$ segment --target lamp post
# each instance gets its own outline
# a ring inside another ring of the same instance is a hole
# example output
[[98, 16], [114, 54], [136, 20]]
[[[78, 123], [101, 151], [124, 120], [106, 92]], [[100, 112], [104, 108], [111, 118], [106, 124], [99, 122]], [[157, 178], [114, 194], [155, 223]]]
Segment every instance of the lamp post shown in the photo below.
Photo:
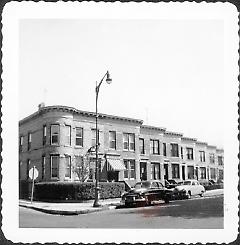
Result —
[[99, 83], [98, 85], [96, 81], [96, 115], [95, 113], [96, 119], [96, 154], [95, 161], [96, 159], [95, 174], [95, 198], [94, 202], [93, 207], [98, 207], [100, 206], [99, 201], [99, 190], [100, 192], [99, 183], [99, 174], [98, 157], [98, 152], [99, 142], [98, 125], [98, 96], [100, 87], [106, 76], [106, 81], [109, 85], [112, 81], [112, 79], [111, 79], [108, 71], [107, 71]]

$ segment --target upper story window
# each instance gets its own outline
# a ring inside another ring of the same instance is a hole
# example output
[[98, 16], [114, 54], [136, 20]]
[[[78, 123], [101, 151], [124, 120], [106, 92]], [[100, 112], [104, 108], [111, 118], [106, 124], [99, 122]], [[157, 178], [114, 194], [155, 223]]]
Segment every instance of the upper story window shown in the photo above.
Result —
[[135, 135], [131, 133], [123, 133], [123, 149], [125, 150], [134, 151], [135, 149]]
[[139, 148], [140, 154], [145, 154], [144, 140], [145, 139], [141, 138], [139, 140]]
[[112, 149], [116, 150], [116, 131], [109, 131], [109, 148]]
[[19, 152], [22, 152], [23, 148], [23, 136], [20, 136], [19, 139]]
[[223, 157], [222, 156], [218, 156], [218, 163], [219, 165], [223, 165]]
[[201, 162], [205, 162], [205, 151], [199, 151], [200, 161]]
[[28, 150], [30, 150], [32, 146], [32, 133], [28, 133]]
[[47, 127], [45, 124], [43, 127], [43, 145], [46, 145], [47, 131]]
[[[96, 146], [96, 129], [92, 129], [91, 131], [92, 135], [92, 146]], [[98, 144], [100, 144], [99, 135], [99, 129], [98, 132]]]
[[215, 163], [215, 157], [214, 153], [209, 153], [209, 157], [210, 163]]
[[172, 143], [171, 144], [171, 156], [174, 157], [179, 157], [179, 153], [178, 144]]
[[80, 146], [83, 147], [83, 128], [79, 127], [76, 127], [76, 139], [75, 137], [76, 143], [75, 141], [76, 146]]
[[71, 144], [71, 126], [67, 125], [65, 125], [65, 144], [70, 146]]
[[51, 145], [55, 145], [59, 144], [59, 132], [60, 126], [58, 125], [51, 125]]
[[151, 138], [150, 143], [150, 154], [160, 154], [159, 149], [159, 140], [152, 140]]
[[59, 155], [51, 155], [50, 158], [51, 174], [51, 178], [58, 178], [58, 173], [59, 159]]
[[163, 156], [167, 156], [167, 152], [166, 143], [163, 143]]
[[187, 152], [187, 159], [189, 160], [193, 160], [193, 148], [186, 148]]

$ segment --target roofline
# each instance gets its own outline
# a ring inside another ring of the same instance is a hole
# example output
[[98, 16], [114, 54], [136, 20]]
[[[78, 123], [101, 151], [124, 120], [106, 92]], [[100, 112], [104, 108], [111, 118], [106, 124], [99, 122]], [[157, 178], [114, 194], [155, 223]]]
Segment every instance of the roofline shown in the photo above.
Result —
[[196, 138], [184, 137], [180, 138], [184, 141], [191, 141], [196, 142], [198, 140]]
[[141, 125], [141, 128], [146, 129], [154, 130], [161, 131], [165, 132], [166, 130], [166, 128], [153, 126], [149, 125]]
[[183, 136], [183, 133], [174, 132], [170, 131], [167, 131], [163, 133], [166, 135], [171, 135], [181, 137]]
[[208, 145], [207, 142], [196, 141], [196, 144], [202, 145], [206, 145], [207, 146]]
[[[93, 112], [85, 111], [76, 109], [76, 108], [66, 106], [56, 105], [54, 106], [46, 106], [41, 108], [37, 111], [25, 118], [19, 121], [19, 125], [21, 125], [25, 123], [31, 119], [35, 118], [40, 115], [47, 112], [56, 110], [59, 111], [66, 111], [70, 113], [82, 115], [89, 117], [95, 117], [97, 113]], [[105, 118], [109, 119], [125, 121], [132, 122], [139, 124], [143, 124], [143, 120], [125, 117], [110, 115], [102, 113], [98, 113], [98, 118]]]

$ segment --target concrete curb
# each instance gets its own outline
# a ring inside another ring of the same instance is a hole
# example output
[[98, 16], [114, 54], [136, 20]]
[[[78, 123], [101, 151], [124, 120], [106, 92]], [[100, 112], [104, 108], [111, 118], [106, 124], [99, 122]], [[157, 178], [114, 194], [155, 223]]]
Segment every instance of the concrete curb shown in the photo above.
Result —
[[42, 212], [50, 214], [61, 215], [75, 215], [91, 213], [97, 212], [110, 209], [115, 209], [116, 207], [116, 205], [105, 205], [101, 207], [97, 208], [86, 209], [78, 210], [68, 210], [50, 209], [33, 206], [21, 204], [18, 205], [21, 207], [27, 208]]

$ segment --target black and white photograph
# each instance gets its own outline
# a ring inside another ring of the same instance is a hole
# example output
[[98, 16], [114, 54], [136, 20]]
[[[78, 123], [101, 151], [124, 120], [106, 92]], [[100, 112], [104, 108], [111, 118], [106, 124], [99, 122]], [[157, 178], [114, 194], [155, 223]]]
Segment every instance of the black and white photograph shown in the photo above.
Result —
[[3, 91], [2, 110], [3, 116], [2, 133], [3, 143], [2, 162], [3, 233], [7, 239], [17, 242], [81, 242], [85, 243], [106, 242], [158, 242], [181, 243], [212, 242], [221, 243], [235, 241], [238, 231], [238, 106], [238, 12], [233, 4], [183, 3], [125, 3], [65, 2], [51, 3], [17, 2], [6, 4], [3, 13]]

